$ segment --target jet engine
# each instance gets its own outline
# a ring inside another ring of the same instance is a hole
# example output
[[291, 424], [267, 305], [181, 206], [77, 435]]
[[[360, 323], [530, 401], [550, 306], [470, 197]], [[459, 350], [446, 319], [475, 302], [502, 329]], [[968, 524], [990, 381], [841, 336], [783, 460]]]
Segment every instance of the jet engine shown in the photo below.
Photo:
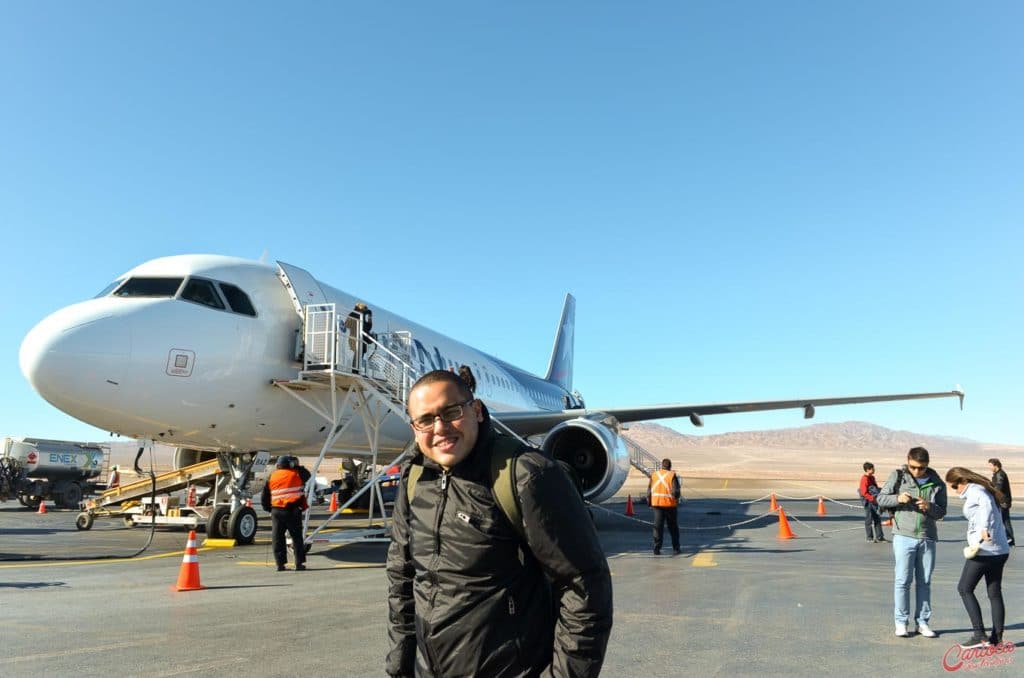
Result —
[[597, 504], [613, 496], [624, 484], [630, 467], [628, 450], [622, 438], [607, 425], [591, 419], [580, 418], [566, 421], [554, 427], [544, 439], [542, 449], [555, 460], [565, 462], [576, 474], [581, 483], [585, 499]]
[[212, 460], [217, 458], [217, 453], [208, 451], [191, 448], [179, 447], [175, 449], [173, 459], [173, 469], [178, 470], [196, 464]]

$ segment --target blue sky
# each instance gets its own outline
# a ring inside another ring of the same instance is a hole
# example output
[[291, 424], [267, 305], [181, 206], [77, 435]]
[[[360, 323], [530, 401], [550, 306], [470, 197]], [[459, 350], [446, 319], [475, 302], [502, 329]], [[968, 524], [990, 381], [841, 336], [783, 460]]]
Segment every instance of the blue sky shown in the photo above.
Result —
[[[25, 333], [48, 313], [94, 294], [120, 273], [155, 256], [200, 252], [282, 260], [304, 267], [327, 282], [538, 373], [545, 369], [564, 292], [577, 295], [576, 383], [590, 406], [739, 400], [967, 389], [964, 412], [951, 400], [820, 409], [815, 421], [863, 420], [896, 429], [1024, 444], [1021, 420], [1024, 165], [1023, 10], [1019, 3], [611, 2], [260, 3], [6, 2], [0, 16], [0, 211], [7, 275], [0, 296], [6, 322], [0, 345], [0, 434], [103, 440], [106, 434], [61, 414], [38, 397], [19, 373], [16, 352]], [[800, 425], [800, 412], [707, 417], [704, 433]]]

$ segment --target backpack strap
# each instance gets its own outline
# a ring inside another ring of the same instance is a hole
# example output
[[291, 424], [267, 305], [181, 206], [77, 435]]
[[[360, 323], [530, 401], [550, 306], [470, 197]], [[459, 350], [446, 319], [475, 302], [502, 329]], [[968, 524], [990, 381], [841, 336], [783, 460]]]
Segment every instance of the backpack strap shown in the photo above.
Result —
[[497, 504], [519, 537], [525, 542], [525, 530], [516, 488], [515, 472], [519, 453], [522, 447], [518, 440], [509, 436], [498, 434], [495, 439], [495, 445], [492, 451], [490, 468], [492, 483], [492, 493]]
[[423, 466], [420, 464], [411, 463], [407, 478], [406, 495], [410, 505], [415, 495], [415, 490], [417, 482], [423, 471]]

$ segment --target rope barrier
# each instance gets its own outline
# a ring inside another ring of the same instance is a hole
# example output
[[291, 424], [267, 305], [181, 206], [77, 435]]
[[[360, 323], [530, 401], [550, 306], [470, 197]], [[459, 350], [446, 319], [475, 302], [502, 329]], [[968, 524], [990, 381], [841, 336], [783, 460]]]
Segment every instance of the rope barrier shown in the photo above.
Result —
[[[776, 499], [783, 499], [799, 501], [814, 500], [820, 498], [829, 502], [849, 508], [854, 509], [861, 509], [862, 506], [847, 503], [825, 495], [813, 495], [805, 497], [796, 497], [775, 493]], [[740, 502], [740, 504], [747, 505], [770, 499], [772, 493], [749, 501]]]
[[[740, 505], [750, 505], [770, 499], [774, 495], [778, 499], [801, 501], [820, 499], [851, 509], [860, 509], [864, 507], [851, 504], [823, 495], [812, 495], [805, 497], [794, 497], [773, 492], [753, 500], [739, 502]], [[742, 521], [714, 526], [693, 526], [679, 525], [679, 531], [707, 531], [737, 528], [757, 521], [767, 517], [775, 517], [777, 513], [770, 511]], [[864, 526], [857, 526], [827, 530], [817, 528], [805, 522], [798, 517], [787, 513], [787, 518], [795, 522], [822, 537], [828, 537], [833, 534], [861, 530]], [[623, 515], [596, 504], [587, 504], [593, 509], [595, 508], [609, 515], [631, 522], [653, 527], [655, 523], [634, 517]], [[689, 493], [695, 492], [710, 500], [718, 498], [702, 493], [694, 488], [687, 488]], [[680, 500], [685, 502], [686, 498], [680, 497]]]
[[[678, 526], [680, 531], [704, 531], [729, 529], [751, 523], [766, 517], [772, 517], [776, 514], [772, 512], [767, 512], [740, 522], [713, 526], [706, 526], [696, 527], [686, 526], [681, 524]], [[652, 527], [654, 526], [654, 522], [639, 519], [634, 517], [626, 516], [610, 510], [602, 506], [594, 504], [589, 504], [590, 508], [596, 508], [612, 516], [628, 521]]]

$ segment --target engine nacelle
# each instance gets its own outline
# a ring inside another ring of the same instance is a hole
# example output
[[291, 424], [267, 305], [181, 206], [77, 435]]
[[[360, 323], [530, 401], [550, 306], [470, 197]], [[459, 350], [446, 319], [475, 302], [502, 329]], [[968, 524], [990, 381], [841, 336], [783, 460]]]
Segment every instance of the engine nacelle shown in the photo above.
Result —
[[624, 484], [630, 467], [628, 450], [622, 438], [608, 426], [589, 419], [580, 418], [563, 422], [552, 429], [545, 438], [542, 448], [553, 459], [567, 463], [577, 474], [582, 484], [584, 497], [591, 502], [599, 503], [613, 496]]
[[179, 447], [175, 449], [173, 459], [173, 469], [178, 470], [196, 464], [216, 459], [218, 453], [209, 451]]

